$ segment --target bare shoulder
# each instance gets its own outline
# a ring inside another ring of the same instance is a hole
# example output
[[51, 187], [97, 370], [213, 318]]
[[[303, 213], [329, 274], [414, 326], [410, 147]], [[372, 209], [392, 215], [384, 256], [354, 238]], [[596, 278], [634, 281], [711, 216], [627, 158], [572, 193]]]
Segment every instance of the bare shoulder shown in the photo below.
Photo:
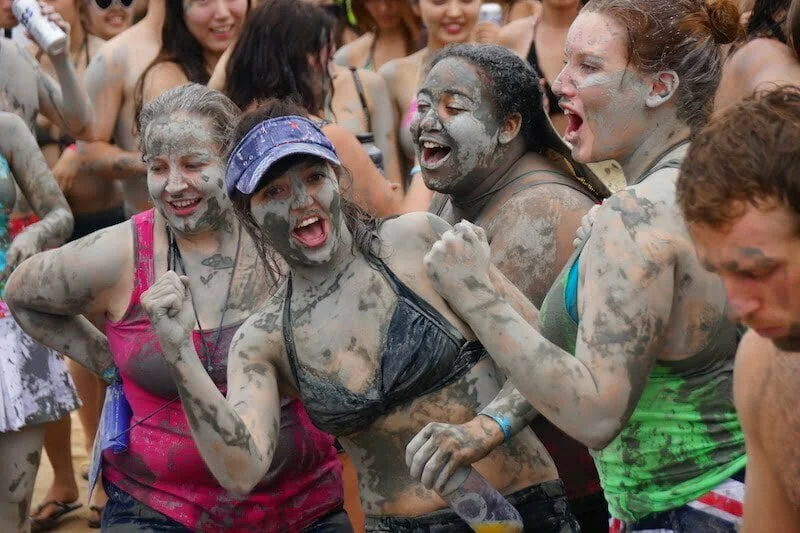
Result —
[[753, 331], [748, 331], [741, 341], [736, 356], [734, 370], [734, 398], [737, 412], [740, 418], [745, 433], [750, 436], [758, 431], [758, 413], [761, 393], [769, 377], [776, 353], [776, 348], [770, 341], [761, 337]]
[[361, 67], [365, 64], [368, 53], [373, 41], [373, 35], [370, 33], [366, 33], [355, 40], [347, 44], [338, 50], [334, 57], [334, 62], [339, 65], [347, 67]]
[[155, 98], [169, 89], [185, 84], [189, 81], [182, 68], [176, 63], [169, 61], [165, 61], [153, 65], [147, 72], [144, 78], [142, 86], [143, 101], [147, 102]]
[[416, 82], [416, 76], [421, 63], [424, 50], [415, 53], [409, 56], [394, 59], [387, 62], [377, 71], [386, 81], [390, 87], [395, 83], [401, 83], [408, 78]]

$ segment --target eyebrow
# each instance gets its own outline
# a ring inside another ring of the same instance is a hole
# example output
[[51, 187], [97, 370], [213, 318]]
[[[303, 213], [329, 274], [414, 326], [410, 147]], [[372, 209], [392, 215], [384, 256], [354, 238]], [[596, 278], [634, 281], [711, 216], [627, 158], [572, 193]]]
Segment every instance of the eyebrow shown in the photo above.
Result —
[[[446, 94], [451, 95], [461, 96], [470, 100], [473, 100], [473, 96], [462, 90], [455, 88], [452, 88], [441, 91]], [[418, 91], [418, 96], [423, 96], [432, 97], [432, 94], [430, 90], [425, 88], [423, 88]]]

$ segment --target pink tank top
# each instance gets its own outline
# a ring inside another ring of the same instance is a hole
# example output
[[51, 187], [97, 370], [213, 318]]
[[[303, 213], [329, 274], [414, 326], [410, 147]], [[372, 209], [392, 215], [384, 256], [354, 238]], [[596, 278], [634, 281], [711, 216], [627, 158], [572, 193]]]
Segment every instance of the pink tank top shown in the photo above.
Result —
[[[279, 440], [272, 465], [264, 479], [248, 497], [238, 498], [221, 487], [205, 464], [195, 444], [181, 402], [177, 400], [130, 431], [130, 446], [126, 453], [116, 455], [107, 450], [103, 457], [103, 474], [106, 479], [142, 503], [195, 531], [251, 532], [255, 531], [296, 532], [343, 505], [342, 472], [331, 437], [313, 426], [301, 402], [296, 399], [282, 398]], [[106, 332], [114, 359], [122, 377], [123, 389], [133, 411], [132, 426], [178, 395], [155, 333], [140, 304], [140, 296], [154, 281], [153, 248], [154, 210], [133, 216], [135, 274], [133, 291], [128, 309], [120, 322], [107, 321]], [[222, 392], [226, 394], [227, 358], [229, 345], [240, 323], [222, 328], [217, 353], [212, 354], [218, 330], [205, 331], [205, 341], [196, 330], [193, 337], [198, 354], [202, 356], [201, 343], [205, 342], [211, 358], [210, 376]]]

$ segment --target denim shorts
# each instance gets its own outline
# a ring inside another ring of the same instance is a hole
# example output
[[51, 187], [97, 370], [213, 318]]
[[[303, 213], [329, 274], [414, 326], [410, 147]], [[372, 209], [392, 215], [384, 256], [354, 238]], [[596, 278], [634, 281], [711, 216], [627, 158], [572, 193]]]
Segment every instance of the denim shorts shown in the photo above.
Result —
[[[525, 533], [579, 533], [581, 530], [569, 507], [563, 484], [560, 480], [551, 480], [521, 490], [505, 497], [519, 512], [523, 521]], [[366, 516], [366, 532], [371, 533], [472, 533], [472, 529], [454, 512], [448, 508], [418, 517], [394, 517]]]

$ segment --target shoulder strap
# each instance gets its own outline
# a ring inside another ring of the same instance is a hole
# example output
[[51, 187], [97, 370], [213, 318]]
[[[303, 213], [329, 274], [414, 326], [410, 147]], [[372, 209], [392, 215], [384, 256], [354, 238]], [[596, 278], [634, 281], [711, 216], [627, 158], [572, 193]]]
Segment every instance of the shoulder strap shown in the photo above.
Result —
[[362, 83], [361, 82], [356, 67], [350, 67], [350, 69], [355, 87], [357, 91], [360, 101], [365, 116], [367, 127], [367, 131], [372, 132], [371, 118], [365, 95]]
[[153, 262], [154, 252], [154, 210], [152, 209], [138, 214], [132, 217], [132, 230], [134, 242], [134, 285], [133, 296], [138, 297], [152, 285], [155, 271]]

